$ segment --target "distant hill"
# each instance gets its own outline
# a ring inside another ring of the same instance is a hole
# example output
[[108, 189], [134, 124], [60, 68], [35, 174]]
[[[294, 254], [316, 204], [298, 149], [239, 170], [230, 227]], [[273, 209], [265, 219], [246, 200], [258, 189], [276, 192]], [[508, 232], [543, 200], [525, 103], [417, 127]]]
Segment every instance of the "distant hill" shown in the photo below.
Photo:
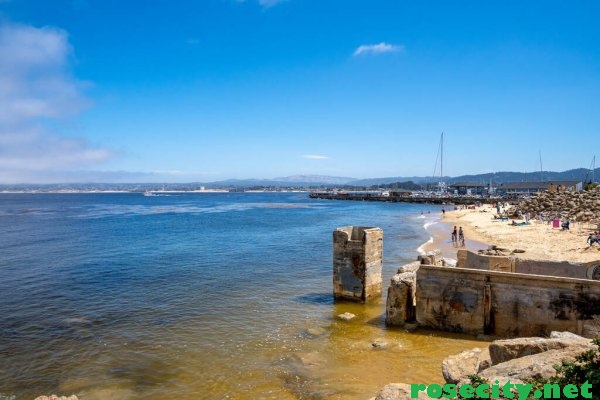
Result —
[[[499, 183], [514, 182], [549, 181], [556, 181], [585, 180], [587, 175], [587, 180], [591, 179], [590, 169], [579, 168], [561, 172], [547, 171], [526, 173], [514, 172], [501, 172], [467, 175], [452, 177], [445, 176], [443, 180], [450, 184], [458, 182], [465, 182], [488, 183], [491, 181], [495, 184]], [[394, 177], [382, 178], [362, 179], [349, 182], [348, 185], [359, 186], [364, 186], [383, 185], [398, 182], [406, 182], [411, 181], [417, 184], [431, 183], [440, 181], [440, 177], [429, 177]], [[600, 179], [600, 167], [595, 170], [596, 180]]]
[[[232, 179], [212, 182], [174, 183], [73, 183], [47, 184], [0, 184], [0, 190], [40, 190], [44, 191], [67, 190], [116, 190], [133, 191], [156, 190], [195, 190], [202, 186], [208, 189], [214, 188], [239, 190], [244, 189], [267, 189], [274, 190], [280, 188], [322, 188], [371, 189], [375, 188], [404, 189], [416, 190], [428, 183], [437, 183], [441, 177], [396, 177], [361, 179], [320, 175], [294, 175], [270, 179]], [[548, 171], [527, 173], [513, 172], [500, 172], [481, 174], [465, 175], [453, 177], [444, 177], [444, 181], [450, 184], [460, 182], [470, 182], [487, 184], [491, 181], [495, 184], [510, 182], [552, 181], [591, 180], [591, 172], [587, 169], [579, 168], [561, 172]], [[596, 183], [600, 178], [600, 167], [595, 172]]]
[[290, 176], [272, 179], [275, 181], [288, 182], [294, 183], [295, 182], [309, 182], [323, 184], [346, 184], [357, 180], [356, 178], [342, 177], [329, 176], [319, 175], [294, 175]]

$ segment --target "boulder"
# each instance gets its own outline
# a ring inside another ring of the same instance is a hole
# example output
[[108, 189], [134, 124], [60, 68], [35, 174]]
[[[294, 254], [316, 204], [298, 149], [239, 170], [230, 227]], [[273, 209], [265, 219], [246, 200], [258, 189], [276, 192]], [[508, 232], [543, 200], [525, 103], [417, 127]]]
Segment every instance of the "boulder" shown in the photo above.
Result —
[[[407, 400], [412, 399], [411, 394], [411, 384], [396, 383], [392, 383], [385, 386], [378, 394], [375, 398], [375, 400]], [[419, 392], [418, 399], [432, 399], [424, 392]]]
[[476, 374], [490, 366], [490, 355], [488, 349], [474, 348], [446, 358], [442, 361], [442, 373], [446, 382], [449, 383], [459, 383], [462, 379], [466, 378], [470, 375]]
[[559, 365], [564, 360], [574, 360], [575, 356], [581, 354], [584, 350], [579, 347], [569, 347], [561, 349], [550, 350], [535, 354], [513, 359], [490, 367], [482, 372], [480, 376], [487, 380], [494, 379], [498, 379], [501, 383], [509, 379], [513, 382], [515, 378], [524, 381], [536, 378], [548, 378], [556, 375], [555, 365]]
[[521, 338], [502, 340], [496, 340], [490, 344], [489, 349], [492, 365], [496, 365], [510, 360], [544, 352], [551, 350], [568, 348], [572, 347], [577, 349], [582, 352], [594, 348], [591, 340], [585, 339], [577, 339], [563, 338], [551, 339], [532, 337], [530, 338]]

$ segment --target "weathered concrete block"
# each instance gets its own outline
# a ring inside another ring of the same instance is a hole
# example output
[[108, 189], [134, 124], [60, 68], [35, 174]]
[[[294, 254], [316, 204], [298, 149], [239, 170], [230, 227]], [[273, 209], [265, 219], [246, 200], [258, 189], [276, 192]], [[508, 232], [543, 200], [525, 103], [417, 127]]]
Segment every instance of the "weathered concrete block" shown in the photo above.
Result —
[[418, 269], [413, 269], [414, 262], [407, 269], [409, 272], [398, 273], [392, 277], [388, 292], [386, 304], [386, 324], [390, 326], [403, 326], [407, 323], [416, 321], [415, 309], [416, 303], [416, 272]]
[[345, 299], [363, 302], [381, 295], [382, 279], [383, 247], [383, 232], [380, 228], [370, 227], [347, 226], [334, 230], [333, 235], [333, 282], [335, 299]]
[[443, 259], [442, 255], [441, 250], [437, 249], [435, 250], [429, 251], [424, 254], [418, 255], [417, 260], [423, 265], [441, 265]]
[[457, 252], [457, 268], [465, 268], [506, 272], [515, 272], [516, 257], [512, 256], [498, 256], [482, 255], [463, 249], [459, 249]]

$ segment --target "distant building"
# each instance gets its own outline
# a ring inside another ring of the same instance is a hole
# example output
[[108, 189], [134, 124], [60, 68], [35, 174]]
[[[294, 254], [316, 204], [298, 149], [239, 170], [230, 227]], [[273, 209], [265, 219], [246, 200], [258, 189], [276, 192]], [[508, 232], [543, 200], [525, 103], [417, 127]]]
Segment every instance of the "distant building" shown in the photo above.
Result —
[[482, 195], [487, 194], [488, 190], [487, 189], [487, 185], [485, 184], [473, 182], [455, 182], [457, 183], [449, 184], [448, 188], [450, 192], [454, 192], [459, 195]]
[[512, 182], [504, 183], [499, 185], [496, 192], [499, 194], [512, 195], [525, 195], [535, 193], [542, 191], [581, 191], [583, 188], [583, 181], [564, 181], [542, 182]]

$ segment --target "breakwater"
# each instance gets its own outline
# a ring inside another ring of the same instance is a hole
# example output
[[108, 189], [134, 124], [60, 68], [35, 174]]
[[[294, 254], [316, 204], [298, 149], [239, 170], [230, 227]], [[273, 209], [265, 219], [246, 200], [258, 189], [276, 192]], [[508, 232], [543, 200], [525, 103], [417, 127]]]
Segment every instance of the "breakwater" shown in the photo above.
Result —
[[466, 205], [472, 205], [478, 203], [494, 204], [499, 201], [504, 202], [511, 202], [517, 199], [483, 198], [479, 198], [468, 196], [445, 196], [441, 197], [435, 196], [395, 196], [370, 193], [342, 193], [320, 192], [309, 193], [309, 197], [313, 199], [332, 200], [370, 201], [377, 202], [394, 202], [424, 204], [436, 204], [443, 205], [447, 204]]

